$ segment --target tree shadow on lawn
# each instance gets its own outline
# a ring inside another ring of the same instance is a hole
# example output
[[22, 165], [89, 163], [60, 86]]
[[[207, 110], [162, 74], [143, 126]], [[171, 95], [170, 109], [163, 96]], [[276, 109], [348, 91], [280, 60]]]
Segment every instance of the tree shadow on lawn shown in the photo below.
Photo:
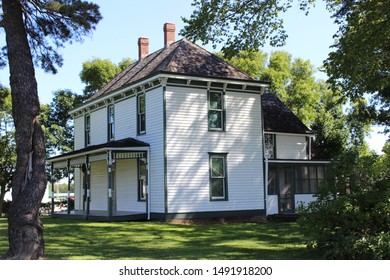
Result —
[[154, 260], [158, 259], [165, 260], [175, 259], [206, 260], [218, 260], [222, 259], [233, 260], [281, 259], [285, 260], [294, 259], [321, 259], [317, 251], [307, 249], [303, 242], [303, 238], [296, 223], [243, 223], [196, 225], [166, 223], [142, 222], [102, 223], [53, 219], [45, 219], [46, 258], [51, 259], [104, 259], [108, 260], [121, 259], [147, 259]]

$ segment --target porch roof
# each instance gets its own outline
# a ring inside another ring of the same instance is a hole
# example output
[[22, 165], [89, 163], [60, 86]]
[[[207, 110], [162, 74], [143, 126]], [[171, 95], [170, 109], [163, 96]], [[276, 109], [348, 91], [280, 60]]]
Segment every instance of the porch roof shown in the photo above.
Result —
[[141, 150], [143, 151], [148, 150], [150, 145], [148, 143], [132, 138], [124, 138], [124, 139], [113, 141], [101, 144], [88, 146], [84, 148], [76, 150], [60, 155], [46, 159], [51, 163], [62, 161], [85, 155], [93, 154], [110, 150], [126, 150], [130, 151]]

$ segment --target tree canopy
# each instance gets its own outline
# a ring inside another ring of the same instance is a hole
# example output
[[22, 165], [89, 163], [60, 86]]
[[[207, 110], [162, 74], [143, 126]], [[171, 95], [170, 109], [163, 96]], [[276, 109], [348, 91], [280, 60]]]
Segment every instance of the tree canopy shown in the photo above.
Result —
[[86, 84], [83, 92], [85, 98], [87, 98], [94, 94], [113, 78], [117, 75], [134, 61], [128, 58], [124, 58], [117, 65], [108, 59], [93, 58], [91, 60], [83, 62], [82, 69], [80, 73], [80, 78], [82, 82]]
[[[102, 19], [98, 5], [80, 0], [29, 0], [25, 1], [20, 1], [23, 8], [23, 13], [24, 25], [28, 38], [29, 45], [36, 65], [49, 72], [56, 73], [57, 67], [61, 67], [63, 63], [63, 59], [58, 50], [66, 45], [64, 43], [81, 42], [84, 36], [90, 33], [90, 31], [95, 29], [96, 24]], [[3, 47], [2, 60], [6, 60], [7, 53], [7, 49]]]
[[[389, 127], [390, 125], [390, 70], [390, 4], [386, 1], [377, 1], [361, 0], [359, 1], [340, 1], [340, 3], [330, 1], [330, 5], [335, 21], [339, 26], [339, 30], [335, 35], [336, 42], [332, 51], [324, 63], [326, 71], [332, 84], [343, 92], [355, 102], [358, 102], [360, 107], [359, 114], [361, 118], [370, 119], [375, 119], [377, 123]], [[367, 93], [370, 97], [370, 104], [366, 104], [361, 98]]]
[[[329, 55], [324, 64], [330, 82], [335, 89], [341, 91], [345, 97], [357, 103], [359, 118], [372, 121], [378, 124], [389, 127], [390, 117], [389, 109], [390, 105], [390, 53], [389, 49], [390, 41], [390, 5], [385, 1], [358, 0], [354, 1], [344, 0], [326, 0], [328, 10], [339, 28], [334, 37], [336, 43], [332, 46], [334, 50]], [[183, 19], [186, 25], [180, 34], [194, 41], [198, 40], [206, 44], [211, 43], [215, 46], [222, 43], [222, 52], [228, 57], [233, 57], [243, 50], [256, 51], [268, 43], [272, 46], [284, 46], [287, 35], [281, 15], [291, 8], [293, 4], [298, 4], [303, 12], [308, 13], [316, 1], [312, 0], [263, 1], [251, 0], [240, 1], [228, 0], [194, 0], [192, 4], [195, 8], [191, 16]], [[366, 103], [363, 98], [370, 96], [370, 102]]]
[[[318, 159], [334, 159], [349, 149], [353, 149], [364, 154], [368, 149], [364, 139], [368, 131], [368, 123], [361, 122], [356, 115], [357, 111], [355, 104], [350, 104], [348, 111], [343, 108], [347, 103], [340, 91], [330, 87], [328, 83], [322, 80], [317, 80], [314, 75], [316, 70], [314, 66], [307, 60], [300, 58], [294, 58], [288, 52], [280, 51], [275, 51], [268, 55], [260, 51], [240, 51], [238, 55], [225, 59], [234, 66], [248, 74], [255, 79], [258, 79], [270, 82], [269, 91], [277, 95], [286, 105], [291, 110], [312, 130], [315, 135], [315, 139], [313, 143], [314, 157]], [[219, 56], [223, 57], [223, 53], [218, 53]]]

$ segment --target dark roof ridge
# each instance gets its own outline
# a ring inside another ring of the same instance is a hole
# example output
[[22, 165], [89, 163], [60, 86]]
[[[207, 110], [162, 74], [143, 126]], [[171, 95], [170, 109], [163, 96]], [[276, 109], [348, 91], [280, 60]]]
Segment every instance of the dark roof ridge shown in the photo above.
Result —
[[[164, 49], [160, 49], [150, 54], [141, 60], [139, 60], [134, 64], [138, 65], [141, 65], [143, 62], [143, 66], [140, 67], [138, 71], [136, 71], [133, 75], [126, 79], [127, 83], [129, 81], [136, 76], [143, 70], [147, 67], [150, 62], [154, 61], [163, 50]], [[148, 57], [151, 57], [147, 64], [145, 62]]]
[[91, 96], [89, 100], [93, 100], [102, 96], [112, 91], [122, 88], [127, 84], [131, 84], [136, 81], [141, 80], [153, 74], [164, 73], [173, 73], [206, 77], [217, 78], [239, 79], [243, 80], [256, 81], [246, 73], [233, 66], [222, 58], [216, 55], [186, 38], [183, 38], [165, 47], [158, 50], [130, 65], [100, 89], [98, 92]]
[[183, 38], [173, 43], [169, 46], [168, 47], [172, 46], [172, 45], [176, 44], [177, 46], [174, 47], [174, 48], [168, 56], [162, 60], [162, 61], [159, 65], [159, 66], [163, 64], [166, 60], [167, 61], [166, 65], [168, 68], [177, 52], [177, 51], [180, 46], [184, 41], [187, 38]]
[[100, 96], [99, 92], [106, 92], [110, 90], [115, 84], [116, 82], [117, 81], [124, 76], [136, 66], [136, 62], [135, 62], [131, 64], [122, 71], [110, 81], [107, 83], [100, 89], [87, 100], [90, 100], [95, 99], [95, 98]]
[[[233, 65], [217, 55], [201, 46], [198, 45], [187, 38], [183, 38], [182, 41], [188, 44], [202, 52], [207, 54], [214, 58], [219, 62], [223, 64], [225, 64], [232, 68], [233, 70], [242, 74], [246, 79], [251, 80], [256, 80], [253, 78], [245, 72], [241, 70], [234, 66]], [[245, 78], [240, 78], [243, 79]]]
[[239, 69], [227, 61], [215, 54], [200, 46], [194, 43], [190, 40], [186, 38], [182, 38], [187, 42], [188, 42], [193, 45], [193, 46], [198, 48], [204, 51], [217, 58], [220, 62], [228, 64], [231, 67], [235, 69], [235, 70], [240, 72], [246, 76], [251, 80], [256, 80], [253, 78], [245, 72]]
[[126, 68], [122, 71], [110, 81], [106, 84], [97, 92], [87, 100], [91, 100], [99, 97], [103, 95], [104, 95], [111, 90], [111, 88], [115, 86], [117, 81], [121, 79], [127, 75], [131, 70], [135, 69], [136, 71], [129, 77], [124, 80], [128, 81], [130, 80], [142, 71], [148, 64], [149, 63], [146, 63], [137, 70], [136, 67], [139, 66], [149, 58], [150, 60], [149, 62], [154, 60], [163, 49], [160, 49], [148, 55], [142, 59], [135, 62], [131, 64]]

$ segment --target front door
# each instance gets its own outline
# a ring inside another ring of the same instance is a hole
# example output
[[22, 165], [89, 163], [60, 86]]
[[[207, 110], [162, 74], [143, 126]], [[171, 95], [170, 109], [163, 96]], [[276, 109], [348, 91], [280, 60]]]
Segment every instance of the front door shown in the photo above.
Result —
[[292, 167], [291, 167], [285, 166], [287, 167], [278, 168], [277, 170], [279, 194], [279, 213], [293, 213], [294, 211], [294, 204], [293, 181], [293, 176]]

